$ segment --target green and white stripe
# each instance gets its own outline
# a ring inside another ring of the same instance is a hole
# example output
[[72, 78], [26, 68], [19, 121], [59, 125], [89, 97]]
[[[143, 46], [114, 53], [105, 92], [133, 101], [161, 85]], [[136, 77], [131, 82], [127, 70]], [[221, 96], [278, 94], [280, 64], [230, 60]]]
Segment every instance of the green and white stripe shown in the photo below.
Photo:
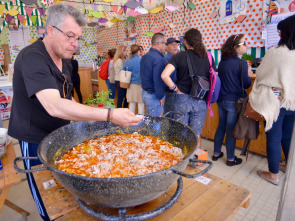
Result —
[[[264, 57], [265, 53], [265, 47], [260, 47], [256, 48], [248, 48], [247, 50], [247, 54], [251, 54], [252, 56], [252, 57], [256, 58], [260, 58]], [[221, 51], [218, 49], [211, 49], [213, 50], [208, 50], [212, 55], [214, 59], [216, 66], [218, 66], [219, 61], [220, 63], [221, 57]]]

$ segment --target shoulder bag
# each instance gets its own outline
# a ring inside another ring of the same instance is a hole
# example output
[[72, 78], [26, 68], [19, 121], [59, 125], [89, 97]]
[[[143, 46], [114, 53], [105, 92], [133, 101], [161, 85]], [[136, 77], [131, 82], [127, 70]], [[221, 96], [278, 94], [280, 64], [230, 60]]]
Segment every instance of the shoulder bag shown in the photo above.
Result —
[[209, 80], [204, 77], [200, 76], [196, 76], [194, 75], [190, 59], [188, 53], [186, 53], [187, 57], [187, 62], [189, 70], [189, 73], [192, 80], [192, 85], [190, 93], [191, 96], [196, 99], [204, 99], [205, 96], [207, 92], [210, 88], [210, 84]]
[[242, 155], [246, 155], [246, 161], [248, 155], [250, 143], [251, 140], [256, 140], [259, 134], [259, 122], [245, 116], [245, 112], [249, 97], [245, 95], [244, 87], [243, 87], [242, 66], [242, 62], [240, 59], [240, 65], [239, 63], [240, 69], [241, 81], [243, 97], [238, 99], [235, 105], [236, 106], [237, 114], [237, 122], [232, 133], [232, 134], [235, 139], [239, 139], [241, 140], [245, 139], [241, 154]]
[[126, 70], [121, 70], [120, 73], [120, 87], [123, 88], [128, 89], [130, 86], [131, 77], [132, 73], [131, 71], [128, 71], [128, 58], [127, 60], [127, 65]]

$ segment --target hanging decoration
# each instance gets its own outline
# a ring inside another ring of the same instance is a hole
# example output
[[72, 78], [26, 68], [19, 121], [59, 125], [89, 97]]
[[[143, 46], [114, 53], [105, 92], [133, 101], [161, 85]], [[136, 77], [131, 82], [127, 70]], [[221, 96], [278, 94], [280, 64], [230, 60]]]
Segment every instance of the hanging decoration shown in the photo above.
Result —
[[90, 11], [89, 14], [90, 15], [94, 16], [96, 18], [101, 18], [105, 16], [100, 12], [96, 11]]
[[128, 13], [129, 15], [135, 17], [142, 14], [140, 14], [140, 13], [133, 9], [131, 9]]
[[151, 10], [149, 10], [150, 13], [154, 14], [158, 13], [163, 10], [163, 6], [159, 7], [157, 7]]
[[176, 11], [180, 12], [179, 7], [180, 6], [167, 5], [165, 4], [164, 10], [168, 12], [172, 12]]
[[32, 13], [33, 9], [34, 8], [28, 7], [24, 7], [24, 8], [26, 12], [26, 13], [29, 17], [29, 19]]
[[118, 11], [118, 6], [117, 5], [113, 5], [111, 6], [114, 12], [117, 13]]
[[134, 21], [136, 18], [132, 16], [128, 16], [127, 19], [127, 21]]
[[3, 16], [5, 8], [5, 5], [0, 5], [0, 15]]
[[135, 12], [137, 12], [143, 15], [146, 14], [148, 14], [148, 10], [144, 9], [146, 8], [141, 7], [137, 7], [135, 10]]
[[124, 4], [126, 7], [134, 9], [137, 8], [137, 7], [142, 5], [142, 3], [138, 2], [135, 0], [130, 0], [128, 1]]
[[38, 5], [38, 1], [36, 0], [19, 0], [26, 5], [30, 6], [31, 5], [37, 5], [35, 6], [40, 7]]
[[196, 5], [193, 3], [188, 3], [188, 8], [192, 9], [192, 10], [196, 8]]

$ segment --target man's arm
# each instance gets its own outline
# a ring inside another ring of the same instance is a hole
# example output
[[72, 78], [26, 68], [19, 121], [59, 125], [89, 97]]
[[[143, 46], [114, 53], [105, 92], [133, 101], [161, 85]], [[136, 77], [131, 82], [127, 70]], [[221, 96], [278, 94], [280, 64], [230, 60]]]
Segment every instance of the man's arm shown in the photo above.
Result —
[[[60, 97], [59, 91], [55, 89], [46, 89], [40, 91], [36, 93], [37, 98], [45, 109], [51, 116], [60, 118], [68, 120], [79, 121], [89, 121], [93, 120], [98, 121], [106, 121], [107, 119], [108, 110], [100, 108], [95, 108], [80, 104], [71, 100], [65, 99]], [[112, 111], [112, 123], [122, 126], [136, 126], [141, 121], [141, 117], [137, 117], [128, 109], [119, 108]]]
[[166, 62], [163, 58], [161, 61], [157, 61], [154, 63], [153, 70], [153, 80], [154, 88], [156, 95], [156, 96], [159, 100], [166, 99], [164, 98], [165, 94], [165, 90], [166, 86], [165, 84], [161, 78], [161, 74], [164, 69], [166, 65]]

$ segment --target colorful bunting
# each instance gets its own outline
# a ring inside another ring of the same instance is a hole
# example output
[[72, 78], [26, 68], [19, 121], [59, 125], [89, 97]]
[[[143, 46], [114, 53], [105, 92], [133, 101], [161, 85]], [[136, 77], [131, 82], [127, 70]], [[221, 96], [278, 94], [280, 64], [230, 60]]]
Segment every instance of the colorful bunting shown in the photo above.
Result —
[[46, 9], [40, 8], [38, 8], [38, 10], [41, 16], [44, 16], [46, 11]]
[[27, 19], [24, 19], [23, 23], [21, 24], [26, 25], [27, 21]]
[[33, 25], [35, 26], [37, 21], [37, 15], [31, 15], [30, 19], [31, 19]]
[[118, 9], [118, 7], [119, 6], [115, 5], [110, 6], [112, 7], [113, 11], [117, 13]]
[[0, 8], [0, 15], [2, 16], [4, 12], [5, 8], [5, 7], [4, 3], [3, 6], [1, 3]]
[[29, 7], [28, 7], [24, 7], [25, 10], [27, 15], [28, 15], [30, 18], [33, 10], [33, 8]]
[[9, 14], [6, 15], [7, 23], [9, 24], [11, 22], [12, 18], [13, 17]]
[[25, 15], [19, 15], [21, 14], [17, 15], [18, 19], [20, 22], [20, 23], [24, 23], [23, 22], [25, 18]]

